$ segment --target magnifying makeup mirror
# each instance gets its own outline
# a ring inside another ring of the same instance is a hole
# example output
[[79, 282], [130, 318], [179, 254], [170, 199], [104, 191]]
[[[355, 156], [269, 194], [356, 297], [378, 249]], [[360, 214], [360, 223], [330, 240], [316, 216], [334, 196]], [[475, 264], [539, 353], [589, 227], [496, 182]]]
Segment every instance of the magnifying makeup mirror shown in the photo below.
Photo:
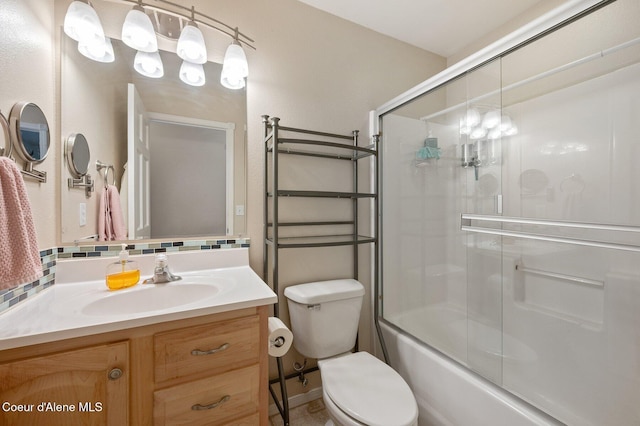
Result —
[[10, 121], [14, 135], [14, 142], [16, 150], [21, 158], [32, 163], [40, 163], [45, 159], [48, 153], [50, 145], [50, 133], [48, 124], [45, 116], [41, 109], [34, 103], [26, 102], [21, 102], [15, 104], [10, 113]]
[[49, 151], [50, 145], [50, 130], [45, 116], [40, 107], [33, 103], [27, 102], [20, 102], [15, 104], [11, 110], [9, 117], [9, 125], [11, 137], [15, 148], [20, 158], [26, 161], [25, 168], [22, 172], [23, 174], [34, 178], [41, 182], [46, 182], [46, 173], [33, 169], [33, 165], [44, 161]]
[[88, 173], [89, 162], [90, 158], [90, 150], [87, 140], [83, 134], [77, 133], [73, 133], [65, 140], [65, 155], [69, 170], [73, 177], [68, 179], [68, 188], [84, 188], [86, 197], [89, 198], [94, 189], [94, 183]]
[[66, 139], [66, 156], [69, 169], [72, 175], [76, 178], [81, 178], [87, 174], [90, 157], [90, 151], [88, 143], [84, 135], [79, 133], [73, 133]]

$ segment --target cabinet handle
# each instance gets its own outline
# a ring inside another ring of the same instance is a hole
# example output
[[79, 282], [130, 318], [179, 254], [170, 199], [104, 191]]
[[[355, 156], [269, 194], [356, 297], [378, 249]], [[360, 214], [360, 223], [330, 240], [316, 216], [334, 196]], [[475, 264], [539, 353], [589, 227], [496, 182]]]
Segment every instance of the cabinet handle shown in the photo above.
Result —
[[123, 371], [121, 369], [117, 368], [113, 368], [108, 374], [109, 381], [110, 380], [117, 380], [123, 375]]
[[230, 400], [232, 396], [228, 395], [224, 395], [218, 402], [210, 403], [212, 404], [206, 405], [196, 404], [191, 407], [191, 409], [196, 411], [203, 410], [208, 410], [213, 409], [226, 402]]
[[204, 355], [209, 355], [226, 350], [230, 347], [230, 343], [225, 343], [217, 348], [216, 348], [206, 351], [195, 349], [191, 351], [191, 355], [197, 356]]

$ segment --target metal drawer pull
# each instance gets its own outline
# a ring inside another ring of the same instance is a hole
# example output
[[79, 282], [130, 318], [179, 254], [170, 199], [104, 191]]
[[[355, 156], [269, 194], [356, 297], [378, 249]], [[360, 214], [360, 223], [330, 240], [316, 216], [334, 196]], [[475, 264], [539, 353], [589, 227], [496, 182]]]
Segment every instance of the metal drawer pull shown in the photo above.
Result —
[[208, 410], [213, 409], [226, 402], [230, 400], [232, 396], [228, 395], [225, 395], [217, 402], [212, 403], [208, 405], [195, 404], [190, 408], [195, 411], [204, 410]]
[[204, 355], [209, 355], [226, 350], [230, 347], [230, 343], [225, 343], [217, 348], [216, 348], [206, 351], [195, 349], [191, 351], [191, 355], [197, 356]]

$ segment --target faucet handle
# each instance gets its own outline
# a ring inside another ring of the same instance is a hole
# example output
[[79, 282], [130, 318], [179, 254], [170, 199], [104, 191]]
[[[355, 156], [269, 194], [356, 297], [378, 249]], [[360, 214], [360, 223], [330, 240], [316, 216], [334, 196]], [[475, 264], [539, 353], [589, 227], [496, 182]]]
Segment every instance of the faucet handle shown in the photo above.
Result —
[[155, 259], [156, 267], [164, 268], [168, 263], [168, 259], [166, 254], [162, 253], [157, 253]]

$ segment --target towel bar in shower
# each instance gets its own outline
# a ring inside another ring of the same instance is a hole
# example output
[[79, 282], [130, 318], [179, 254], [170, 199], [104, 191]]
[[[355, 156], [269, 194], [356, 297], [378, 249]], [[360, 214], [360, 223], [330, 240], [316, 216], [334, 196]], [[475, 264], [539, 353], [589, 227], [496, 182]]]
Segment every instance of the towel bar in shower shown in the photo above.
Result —
[[586, 222], [558, 221], [539, 219], [487, 215], [467, 214], [462, 214], [460, 230], [486, 234], [505, 236], [542, 241], [571, 244], [600, 248], [611, 249], [635, 252], [640, 252], [640, 246], [635, 245], [567, 237], [563, 237], [551, 235], [518, 231], [507, 230], [477, 226], [471, 224], [472, 221], [482, 221], [498, 223], [520, 224], [525, 225], [538, 225], [558, 227], [565, 227], [595, 230], [603, 230], [627, 232], [631, 232], [635, 233], [640, 232], [640, 227], [623, 225], [590, 223]]
[[603, 281], [594, 280], [580, 277], [553, 272], [537, 269], [525, 267], [520, 264], [516, 264], [514, 268], [518, 271], [552, 278], [556, 278], [561, 280], [573, 282], [575, 283], [589, 286], [602, 288], [605, 285]]

